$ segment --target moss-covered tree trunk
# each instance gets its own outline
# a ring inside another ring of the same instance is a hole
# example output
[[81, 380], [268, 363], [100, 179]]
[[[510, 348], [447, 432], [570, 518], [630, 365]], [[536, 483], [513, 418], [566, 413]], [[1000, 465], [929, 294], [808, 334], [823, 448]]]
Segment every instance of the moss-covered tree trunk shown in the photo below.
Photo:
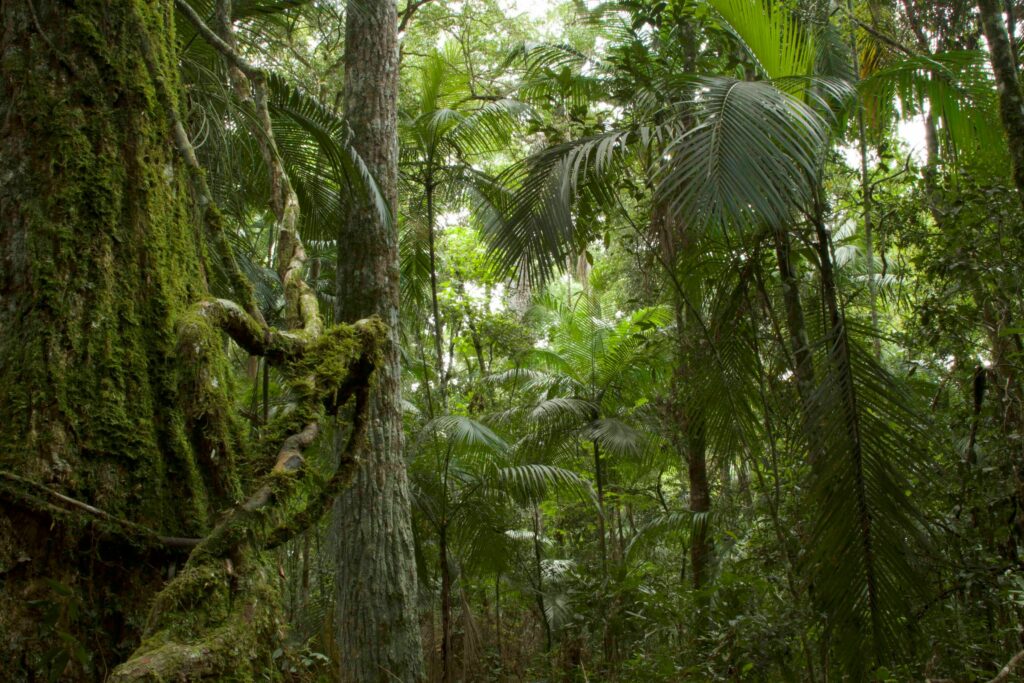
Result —
[[[236, 435], [203, 433], [203, 416], [184, 412], [179, 395], [198, 382], [224, 381], [215, 374], [193, 377], [178, 364], [176, 321], [186, 307], [206, 294], [203, 242], [197, 235], [187, 179], [172, 145], [166, 110], [161, 106], [140, 50], [139, 22], [155, 37], [151, 52], [171, 94], [177, 91], [172, 3], [165, 0], [86, 0], [70, 3], [43, 0], [4, 0], [0, 38], [0, 592], [0, 657], [3, 680], [100, 680], [136, 646], [150, 598], [183, 559], [181, 552], [128, 541], [109, 527], [62, 504], [41, 486], [170, 536], [201, 536], [214, 512], [237, 495], [231, 443]], [[222, 438], [227, 440], [216, 453], [199, 447]]]
[[[82, 0], [73, 4], [14, 0], [0, 4], [4, 27], [0, 41], [0, 508], [0, 680], [22, 681], [263, 680], [274, 675], [273, 651], [282, 633], [276, 576], [266, 554], [315, 522], [350, 480], [365, 431], [370, 382], [387, 329], [376, 319], [323, 330], [315, 296], [302, 279], [306, 253], [296, 233], [299, 206], [275, 143], [266, 101], [266, 74], [243, 60], [186, 3], [167, 0]], [[224, 226], [179, 116], [174, 6], [236, 70], [232, 80], [243, 107], [250, 105], [271, 183], [278, 238], [276, 249], [289, 330], [268, 329], [224, 236]], [[247, 354], [265, 356], [287, 382], [292, 400], [251, 444], [232, 401], [228, 336]], [[353, 398], [351, 434], [330, 478], [303, 477], [303, 452], [316, 440], [323, 422]], [[241, 303], [209, 298], [207, 244], [217, 261]]]
[[[338, 237], [337, 321], [353, 321], [377, 313], [392, 329], [382, 365], [378, 366], [368, 434], [370, 448], [353, 485], [336, 504], [333, 526], [337, 547], [336, 604], [337, 643], [344, 656], [340, 680], [360, 683], [379, 681], [416, 681], [422, 678], [421, 649], [416, 604], [416, 579], [410, 516], [410, 494], [403, 453], [398, 334], [398, 243], [396, 226], [382, 221], [371, 204], [354, 205]], [[395, 0], [353, 0], [346, 16], [345, 95], [347, 118], [353, 130], [356, 148], [376, 177], [383, 196], [395, 208], [397, 187], [397, 108], [398, 62]]]

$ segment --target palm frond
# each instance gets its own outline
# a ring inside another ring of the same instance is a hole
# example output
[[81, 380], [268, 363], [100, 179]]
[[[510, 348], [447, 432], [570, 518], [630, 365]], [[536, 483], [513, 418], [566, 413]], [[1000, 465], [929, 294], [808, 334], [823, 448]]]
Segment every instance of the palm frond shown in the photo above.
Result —
[[577, 223], [572, 206], [579, 201], [588, 201], [597, 206], [613, 206], [618, 191], [616, 181], [627, 159], [637, 148], [665, 132], [645, 128], [641, 130], [618, 130], [555, 146], [529, 158], [505, 171], [489, 188], [481, 187], [488, 209], [482, 230], [498, 269], [505, 271], [518, 270], [521, 276], [533, 283], [543, 282], [564, 265], [569, 257], [583, 252], [593, 235], [590, 227]]
[[499, 452], [509, 449], [506, 441], [482, 423], [467, 416], [455, 415], [445, 415], [430, 420], [424, 426], [422, 431], [423, 435], [432, 434], [439, 435], [448, 442], [460, 448], [484, 450], [494, 452]]
[[898, 658], [910, 648], [906, 621], [913, 600], [925, 584], [915, 558], [927, 545], [923, 521], [910, 499], [910, 478], [916, 478], [930, 447], [926, 424], [906, 391], [860, 346], [850, 342], [847, 354], [835, 353], [814, 400], [817, 409], [807, 417], [818, 430], [822, 451], [812, 468], [811, 497], [820, 513], [814, 522], [813, 543], [808, 558], [815, 587], [815, 595], [836, 635], [837, 647], [851, 676], [858, 677], [873, 664], [864, 653], [872, 653], [876, 666]]
[[[352, 145], [351, 134], [345, 121], [330, 111], [301, 90], [292, 86], [282, 77], [272, 74], [267, 78], [270, 95], [268, 103], [274, 122], [274, 132], [290, 175], [294, 180], [303, 179], [308, 198], [316, 197], [315, 206], [330, 206], [331, 198], [313, 188], [326, 187], [334, 195], [333, 202], [342, 206], [348, 201], [365, 201], [374, 207], [381, 221], [389, 225], [392, 219], [391, 210], [371, 173]], [[309, 240], [333, 239], [338, 222], [327, 224], [307, 224], [305, 238]], [[341, 221], [340, 214], [329, 217]], [[303, 207], [305, 216], [309, 207]]]
[[677, 216], [684, 217], [688, 224], [706, 225], [711, 222], [756, 225], [764, 221], [773, 224], [785, 224], [795, 206], [804, 205], [812, 195], [813, 184], [830, 132], [828, 122], [808, 105], [768, 83], [740, 81], [726, 78], [703, 79], [695, 97], [686, 105], [698, 122], [668, 147], [667, 155], [669, 159], [657, 190]]
[[581, 437], [599, 443], [604, 450], [614, 455], [623, 456], [638, 456], [643, 450], [645, 436], [635, 429], [617, 418], [602, 418], [589, 423], [581, 432]]
[[553, 423], [558, 424], [574, 423], [581, 419], [588, 418], [596, 412], [597, 407], [593, 402], [583, 399], [568, 397], [552, 397], [541, 400], [531, 407], [530, 416], [533, 420], [549, 425]]
[[963, 152], [973, 151], [987, 156], [1005, 154], [1006, 148], [999, 122], [997, 94], [989, 67], [986, 52], [965, 50], [903, 58], [876, 72], [858, 84], [866, 105], [877, 125], [885, 125], [898, 114], [906, 120], [925, 113], [942, 124], [954, 146]]
[[785, 5], [764, 0], [707, 0], [722, 18], [728, 30], [737, 38], [767, 77], [771, 79], [793, 76], [811, 75], [816, 53], [813, 35]]
[[571, 470], [544, 464], [524, 464], [498, 468], [494, 474], [496, 482], [517, 501], [523, 504], [537, 504], [553, 493], [565, 493], [596, 504], [596, 497], [589, 483]]

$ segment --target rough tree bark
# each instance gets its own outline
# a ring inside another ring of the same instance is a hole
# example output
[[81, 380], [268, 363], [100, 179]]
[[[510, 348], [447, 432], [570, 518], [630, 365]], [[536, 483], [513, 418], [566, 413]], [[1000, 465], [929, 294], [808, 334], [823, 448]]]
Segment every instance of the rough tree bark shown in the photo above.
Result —
[[[314, 296], [302, 279], [304, 251], [294, 229], [298, 208], [270, 133], [264, 76], [223, 45], [216, 47], [249, 80], [275, 194], [271, 199], [279, 225], [278, 264], [288, 310], [290, 332], [268, 329], [223, 235], [223, 223], [179, 117], [174, 4], [216, 45], [217, 37], [183, 1], [88, 0], [71, 4], [14, 0], [1, 4], [0, 65], [0, 464], [0, 644], [4, 680], [251, 680], [275, 668], [269, 655], [281, 631], [276, 583], [265, 553], [316, 521], [354, 470], [354, 452], [362, 437], [369, 380], [385, 330], [377, 320], [322, 331]], [[233, 406], [225, 334], [251, 355], [263, 356], [285, 376], [296, 402], [268, 425], [264, 439], [252, 441]], [[321, 422], [352, 396], [357, 400], [353, 431], [334, 476], [323, 487], [300, 478], [303, 452], [319, 434]], [[206, 275], [215, 266], [226, 271], [238, 303], [210, 298]]]
[[[370, 410], [369, 439], [373, 456], [360, 467], [355, 483], [336, 504], [333, 526], [337, 549], [336, 604], [337, 643], [345, 658], [340, 677], [344, 681], [418, 681], [422, 676], [421, 649], [416, 605], [416, 579], [410, 516], [410, 493], [403, 455], [398, 336], [398, 246], [396, 226], [382, 221], [372, 204], [353, 204], [346, 222], [339, 230], [336, 320], [350, 321], [378, 313], [391, 329]], [[393, 210], [396, 205], [397, 181], [397, 108], [398, 60], [395, 4], [393, 0], [352, 0], [346, 16], [345, 93], [346, 115], [354, 133], [355, 144]]]
[[[238, 484], [232, 461], [238, 435], [230, 426], [220, 466], [213, 470], [194, 446], [199, 437], [178, 397], [189, 379], [176, 365], [176, 318], [206, 292], [204, 251], [192, 221], [186, 176], [170, 142], [169, 121], [156, 100], [134, 33], [129, 3], [123, 1], [68, 3], [4, 1], [0, 46], [0, 388], [0, 468], [171, 536], [199, 536], [215, 511], [236, 496]], [[33, 509], [6, 486], [0, 489], [0, 649], [8, 681], [59, 673], [70, 679], [98, 679], [136, 643], [149, 599], [181, 555], [130, 545], [107, 530], [63, 515], [39, 497]], [[172, 88], [177, 81], [170, 2], [136, 5], [142, 21], [161, 39], [153, 51]], [[226, 380], [218, 370], [207, 379]]]

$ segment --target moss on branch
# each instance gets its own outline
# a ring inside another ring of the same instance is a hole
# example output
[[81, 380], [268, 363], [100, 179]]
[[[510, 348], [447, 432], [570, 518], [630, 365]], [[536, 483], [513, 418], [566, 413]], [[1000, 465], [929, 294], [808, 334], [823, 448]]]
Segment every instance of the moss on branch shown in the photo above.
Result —
[[[297, 398], [296, 404], [273, 424], [278, 446], [275, 465], [259, 479], [246, 500], [233, 507], [193, 551], [183, 570], [154, 599], [143, 643], [130, 659], [115, 670], [112, 681], [155, 681], [212, 677], [221, 680], [249, 681], [266, 668], [267, 644], [280, 638], [278, 595], [265, 553], [316, 522], [353, 475], [357, 452], [363, 440], [372, 374], [388, 330], [377, 318], [329, 328], [318, 337], [281, 355], [280, 367]], [[188, 353], [199, 377], [209, 377], [202, 367], [211, 357], [201, 350], [204, 345], [217, 343], [219, 329], [244, 335], [252, 331], [240, 308], [204, 302], [190, 311], [179, 326], [183, 353]], [[303, 476], [302, 452], [318, 437], [321, 421], [354, 398], [351, 436], [334, 475], [320, 485]]]

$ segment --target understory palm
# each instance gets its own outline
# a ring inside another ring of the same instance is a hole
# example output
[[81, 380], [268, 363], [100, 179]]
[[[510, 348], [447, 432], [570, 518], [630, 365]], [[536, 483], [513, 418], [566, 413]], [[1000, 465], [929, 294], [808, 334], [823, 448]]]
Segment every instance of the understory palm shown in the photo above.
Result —
[[[587, 215], [621, 216], [662, 261], [677, 309], [691, 318], [692, 338], [705, 348], [702, 362], [716, 368], [718, 382], [729, 376], [723, 341], [713, 336], [714, 322], [704, 317], [701, 299], [714, 290], [686, 288], [677, 273], [697, 256], [742, 252], [749, 261], [765, 247], [775, 251], [777, 279], [760, 278], [761, 291], [784, 312], [773, 322], [785, 351], [801, 407], [801, 440], [806, 448], [808, 504], [820, 511], [802, 533], [812, 550], [798, 565], [814, 602], [826, 615], [824, 635], [848, 673], [859, 678], [874, 666], [898, 659], [909, 645], [903, 625], [920, 584], [918, 555], [924, 551], [923, 525], [905, 493], [930, 445], [922, 436], [924, 420], [897, 380], [860, 350], [871, 329], [851, 323], [838, 292], [829, 230], [832, 217], [823, 200], [821, 181], [828, 148], [839, 134], [853, 87], [842, 80], [815, 75], [816, 56], [838, 45], [826, 24], [814, 31], [785, 10], [755, 2], [709, 2], [725, 28], [724, 42], [739, 45], [750, 58], [747, 80], [718, 75], [700, 76], [664, 67], [671, 62], [697, 64], [699, 50], [686, 43], [686, 32], [662, 30], [655, 44], [631, 24], [618, 35], [623, 62], [610, 64], [606, 70], [632, 69], [640, 87], [629, 95], [623, 127], [551, 147], [532, 156], [506, 174], [507, 194], [494, 193], [491, 204], [498, 209], [488, 231], [499, 261], [543, 279], [598, 236]], [[736, 416], [757, 411], [742, 396], [729, 398]], [[622, 199], [623, 187], [637, 188], [639, 201]], [[698, 413], [689, 420], [700, 432], [707, 421]], [[804, 260], [816, 275], [812, 280], [798, 272]], [[953, 88], [943, 102], [963, 96], [963, 91]], [[750, 271], [737, 286], [752, 288]], [[749, 306], [739, 306], [737, 314], [754, 315]], [[809, 312], [820, 305], [824, 315]], [[755, 326], [767, 322], [757, 314]], [[683, 93], [670, 99], [663, 93]]]

